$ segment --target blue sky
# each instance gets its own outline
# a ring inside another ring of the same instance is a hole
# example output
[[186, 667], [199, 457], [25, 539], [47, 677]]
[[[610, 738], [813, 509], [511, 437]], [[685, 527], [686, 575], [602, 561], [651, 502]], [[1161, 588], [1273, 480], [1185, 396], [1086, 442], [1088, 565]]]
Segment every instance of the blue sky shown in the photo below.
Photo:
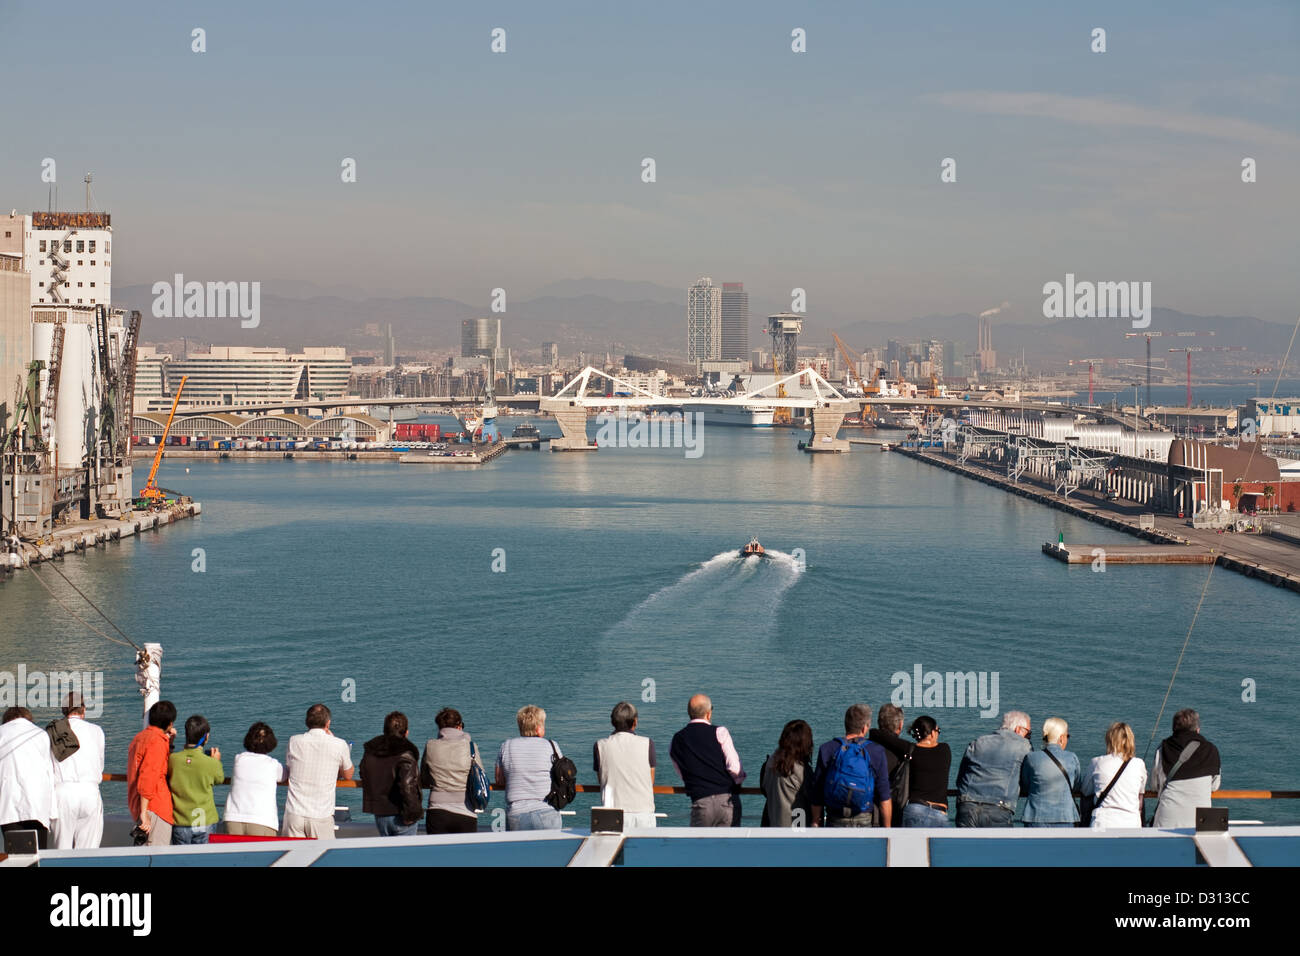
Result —
[[[298, 279], [395, 295], [440, 295], [486, 305], [493, 286], [523, 297], [554, 280], [587, 276], [647, 280], [682, 289], [699, 274], [743, 282], [762, 298], [785, 299], [794, 285], [808, 289], [809, 309], [880, 321], [985, 308], [1007, 299], [1028, 314], [1040, 309], [1043, 283], [1065, 277], [1152, 281], [1156, 306], [1294, 322], [1300, 198], [1300, 3], [961, 3], [63, 4], [0, 1], [7, 92], [0, 150], [0, 203], [21, 209], [46, 208], [41, 159], [57, 159], [62, 207], [81, 208], [83, 173], [93, 170], [97, 201], [115, 215], [115, 284], [151, 282], [179, 271], [198, 279]], [[957, 159], [957, 183], [939, 183], [942, 158]], [[1240, 161], [1255, 157], [1260, 181], [1242, 184]], [[790, 52], [792, 28], [806, 28], [808, 53]], [[507, 53], [491, 54], [489, 32], [506, 28]], [[1107, 53], [1089, 51], [1092, 28], [1107, 29]], [[656, 158], [658, 182], [640, 182], [641, 159]], [[342, 158], [357, 159], [358, 182], [340, 182]], [[207, 53], [190, 52], [192, 28], [206, 29]]]

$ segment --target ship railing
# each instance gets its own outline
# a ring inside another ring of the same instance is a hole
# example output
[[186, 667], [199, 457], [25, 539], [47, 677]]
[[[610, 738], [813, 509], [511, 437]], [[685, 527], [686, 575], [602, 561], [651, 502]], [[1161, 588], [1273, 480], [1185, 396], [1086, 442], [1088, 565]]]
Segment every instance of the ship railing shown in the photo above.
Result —
[[[1211, 792], [1211, 798], [1219, 800], [1245, 800], [1300, 799], [1300, 790], [1242, 789], [1225, 789]], [[686, 788], [678, 786], [654, 785], [653, 790], [656, 795], [686, 795]], [[576, 793], [601, 794], [602, 788], [597, 784], [577, 784]], [[361, 780], [338, 780], [335, 785], [339, 789], [361, 789]], [[102, 778], [104, 782], [127, 782], [126, 774], [105, 772]], [[741, 787], [738, 791], [740, 795], [763, 796], [763, 791], [757, 787]], [[1158, 792], [1147, 790], [1144, 795], [1146, 799], [1158, 798]], [[957, 789], [948, 789], [948, 797], [958, 797]], [[221, 785], [229, 786], [233, 781], [226, 776]], [[499, 792], [506, 789], [493, 784], [491, 790]], [[288, 786], [282, 781], [279, 786]]]

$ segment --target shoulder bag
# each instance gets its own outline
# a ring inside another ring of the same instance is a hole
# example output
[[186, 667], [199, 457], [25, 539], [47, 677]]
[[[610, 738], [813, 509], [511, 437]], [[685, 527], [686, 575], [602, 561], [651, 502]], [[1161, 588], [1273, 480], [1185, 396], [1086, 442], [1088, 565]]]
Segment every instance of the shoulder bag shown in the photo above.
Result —
[[1104, 789], [1095, 799], [1090, 795], [1084, 795], [1080, 801], [1080, 821], [1076, 826], [1083, 827], [1090, 827], [1094, 811], [1101, 806], [1130, 762], [1132, 758], [1126, 758], [1118, 770]]
[[490, 799], [491, 791], [487, 775], [484, 768], [478, 758], [474, 742], [470, 740], [470, 765], [467, 775], [466, 796], [465, 801], [466, 807], [472, 811], [479, 812], [486, 810]]

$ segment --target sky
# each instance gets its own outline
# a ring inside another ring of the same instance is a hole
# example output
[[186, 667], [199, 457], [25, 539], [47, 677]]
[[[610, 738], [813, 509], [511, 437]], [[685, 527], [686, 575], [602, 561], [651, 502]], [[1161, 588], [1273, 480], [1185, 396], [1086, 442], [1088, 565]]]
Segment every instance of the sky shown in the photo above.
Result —
[[[1300, 3], [1284, 2], [718, 3], [63, 3], [0, 0], [6, 86], [0, 142], [0, 205], [21, 210], [48, 208], [41, 161], [55, 158], [62, 209], [84, 208], [83, 174], [93, 172], [95, 205], [114, 214], [116, 286], [170, 279], [245, 281], [297, 280], [388, 296], [441, 296], [487, 307], [494, 287], [523, 298], [556, 280], [587, 277], [649, 281], [684, 290], [698, 275], [745, 283], [753, 296], [780, 301], [805, 288], [808, 306], [874, 322], [983, 310], [1004, 301], [1034, 313], [1050, 280], [1151, 281], [1156, 307], [1296, 321], [1300, 144]], [[1244, 157], [1256, 160], [1257, 182], [1241, 182]], [[956, 160], [956, 182], [940, 182], [943, 159]], [[506, 52], [491, 52], [492, 29], [505, 29]], [[806, 53], [791, 51], [793, 29], [806, 30]], [[1106, 53], [1092, 53], [1094, 28], [1106, 30]], [[343, 159], [356, 160], [356, 182], [341, 181]], [[655, 159], [656, 182], [641, 181], [644, 158]], [[194, 28], [205, 30], [206, 52], [192, 52]]]

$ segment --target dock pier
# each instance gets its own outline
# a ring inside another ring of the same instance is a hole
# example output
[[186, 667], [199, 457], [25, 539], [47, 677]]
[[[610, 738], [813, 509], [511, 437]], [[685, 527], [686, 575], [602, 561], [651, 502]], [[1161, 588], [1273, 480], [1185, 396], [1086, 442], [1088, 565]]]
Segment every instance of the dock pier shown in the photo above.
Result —
[[35, 542], [21, 541], [18, 551], [0, 552], [0, 573], [8, 573], [20, 568], [100, 546], [151, 530], [159, 529], [171, 523], [201, 515], [202, 503], [190, 501], [173, 505], [156, 511], [134, 511], [120, 518], [103, 518], [78, 521], [67, 527], [60, 528]]
[[[894, 450], [906, 456], [987, 484], [1047, 506], [1163, 546], [1181, 546], [1206, 554], [1204, 561], [1161, 560], [1157, 561], [1117, 561], [1113, 563], [1211, 563], [1282, 588], [1300, 592], [1300, 549], [1283, 539], [1267, 535], [1222, 532], [1190, 527], [1187, 520], [1168, 515], [1151, 515], [1141, 508], [1117, 507], [1100, 498], [1079, 491], [1070, 500], [1033, 485], [1026, 479], [1015, 482], [989, 469], [960, 462], [933, 450], [895, 446]], [[1112, 563], [1112, 548], [1105, 548], [1107, 563]]]

